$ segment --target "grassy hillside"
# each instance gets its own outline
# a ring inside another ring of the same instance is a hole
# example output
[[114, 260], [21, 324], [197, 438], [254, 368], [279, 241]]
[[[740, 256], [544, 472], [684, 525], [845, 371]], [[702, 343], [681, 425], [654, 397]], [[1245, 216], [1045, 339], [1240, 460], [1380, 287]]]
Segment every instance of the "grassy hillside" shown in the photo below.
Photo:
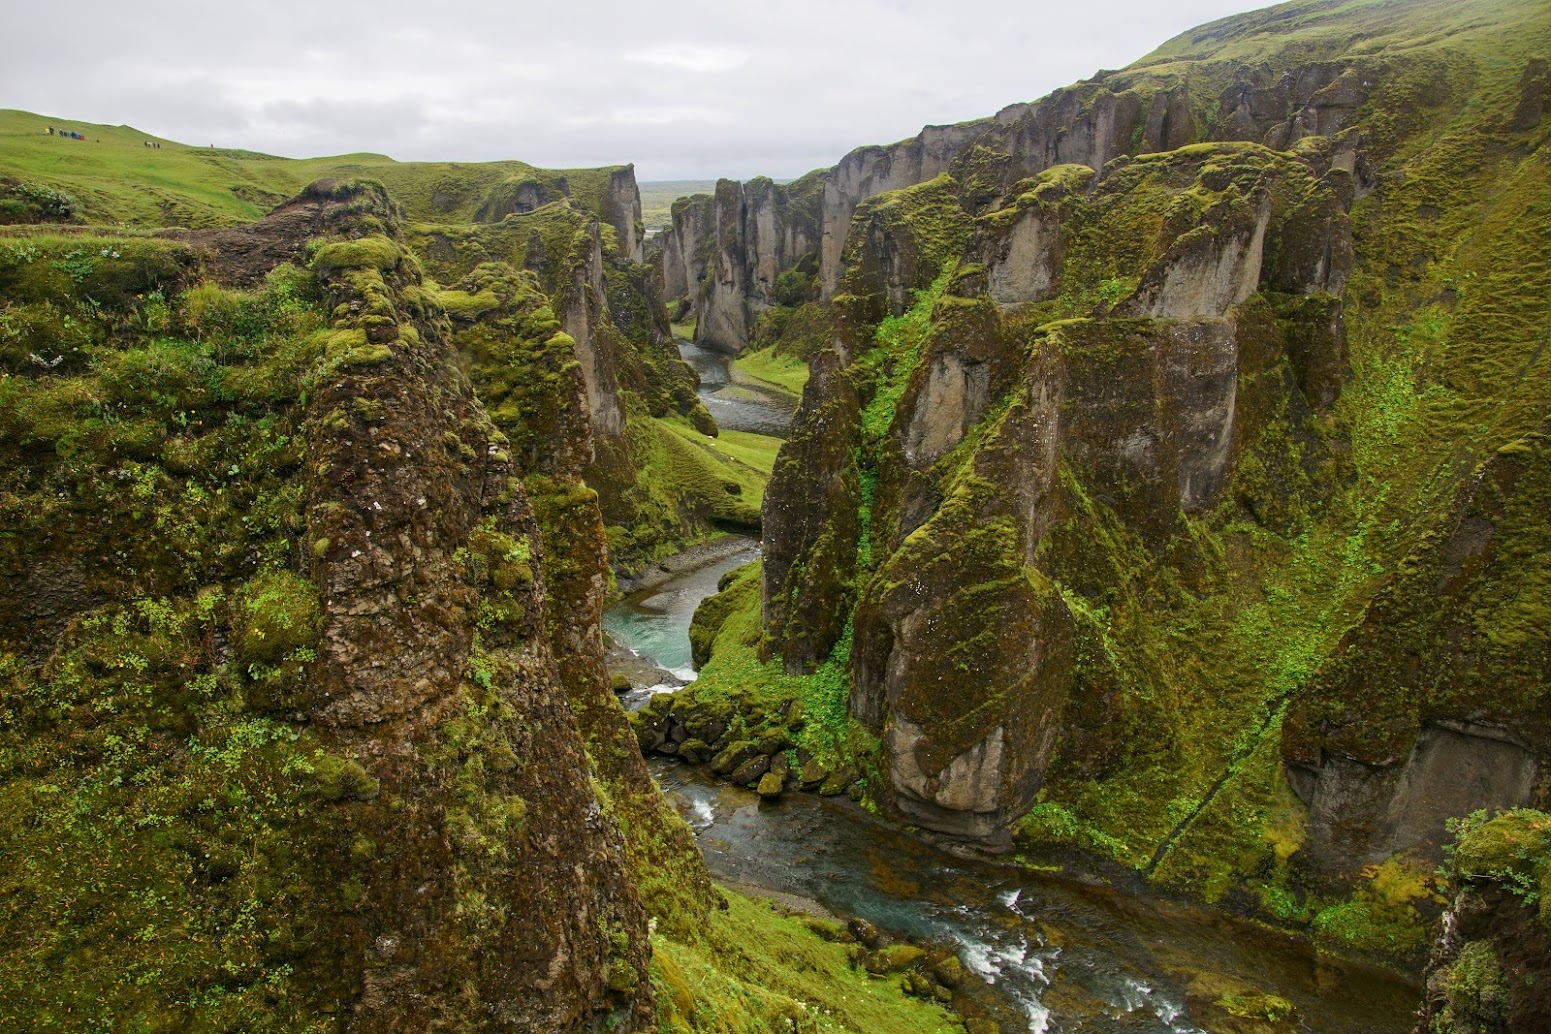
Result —
[[[91, 224], [152, 226], [181, 225], [197, 228], [252, 222], [317, 178], [366, 178], [380, 179], [413, 219], [429, 222], [468, 222], [498, 186], [530, 180], [555, 190], [563, 177], [571, 195], [590, 211], [599, 212], [611, 169], [542, 170], [518, 161], [478, 163], [400, 162], [379, 154], [353, 154], [311, 159], [290, 159], [243, 150], [186, 144], [157, 137], [128, 126], [109, 127], [8, 109], [0, 111], [0, 177], [45, 183], [74, 195], [79, 201], [78, 217]], [[84, 142], [48, 134], [48, 126], [85, 134]]]
[[1325, 60], [1347, 60], [1380, 54], [1410, 55], [1446, 44], [1452, 49], [1477, 43], [1506, 64], [1510, 54], [1533, 48], [1535, 38], [1522, 36], [1509, 46], [1502, 46], [1501, 26], [1512, 24], [1522, 30], [1534, 30], [1535, 16], [1545, 10], [1542, 0], [1460, 0], [1442, 5], [1433, 0], [1361, 0], [1340, 4], [1337, 10], [1326, 0], [1307, 0], [1232, 16], [1199, 26], [1169, 40], [1125, 70], [1185, 70], [1192, 61], [1215, 65], [1295, 58], [1302, 63]]

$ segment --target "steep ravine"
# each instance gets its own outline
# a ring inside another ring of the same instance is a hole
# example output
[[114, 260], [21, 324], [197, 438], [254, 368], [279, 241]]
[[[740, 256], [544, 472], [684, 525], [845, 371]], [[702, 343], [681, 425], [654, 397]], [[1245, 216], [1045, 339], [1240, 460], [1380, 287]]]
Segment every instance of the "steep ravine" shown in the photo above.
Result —
[[[858, 917], [895, 936], [946, 945], [1003, 999], [985, 1011], [997, 1016], [1004, 1034], [1021, 1027], [1035, 1034], [1072, 1031], [1199, 1034], [1203, 1031], [1301, 1030], [1323, 1034], [1399, 1034], [1411, 1027], [1418, 987], [1392, 973], [1318, 959], [1309, 946], [1213, 914], [1122, 893], [1097, 883], [1068, 880], [954, 856], [879, 821], [843, 799], [791, 793], [776, 802], [660, 754], [649, 763], [654, 778], [691, 826], [716, 880], [789, 902], [812, 901], [843, 917]], [[649, 582], [606, 611], [602, 623], [611, 640], [611, 667], [633, 685], [620, 699], [632, 711], [694, 678], [689, 626], [700, 603], [724, 585], [726, 574], [758, 557], [757, 542], [731, 537], [664, 562]], [[728, 359], [681, 340], [679, 348], [700, 374], [700, 395], [726, 430], [771, 427], [769, 408], [716, 408], [716, 397], [729, 384]], [[1279, 1021], [1260, 1027], [1268, 1010]]]
[[1551, 639], [1544, 613], [1548, 468], [1551, 187], [1546, 63], [1551, 8], [1517, 0], [1291, 3], [1185, 32], [1138, 62], [984, 119], [853, 152], [835, 166], [781, 186], [759, 179], [680, 203], [663, 245], [665, 293], [693, 315], [702, 346], [804, 356], [812, 377], [765, 496], [762, 567], [735, 577], [703, 608], [701, 680], [639, 719], [642, 747], [690, 755], [745, 784], [790, 751], [793, 770], [845, 783], [895, 821], [1033, 860], [1080, 850], [1168, 890], [1311, 936], [1322, 949], [1420, 968], [1451, 886], [1436, 877], [1455, 823], [1478, 810], [1542, 809], [1551, 803]]
[[[0, 229], [0, 1030], [205, 1030], [945, 1034], [1020, 1029], [1272, 1034], [1400, 1030], [1420, 997], [1419, 1034], [1545, 1034], [1551, 1018], [1551, 369], [1551, 7], [1542, 0], [1295, 0], [1186, 32], [1139, 61], [987, 117], [852, 154], [787, 185], [760, 178], [683, 201], [649, 254], [633, 172], [347, 158], [319, 163], [176, 145], [151, 154], [128, 126], [61, 150], [11, 112], [0, 117]], [[615, 699], [603, 646], [604, 603], [615, 586], [630, 596], [608, 623], [694, 681], [647, 675], [634, 717]], [[734, 887], [770, 890], [870, 921], [784, 916]], [[795, 413], [721, 358], [802, 393]], [[1006, 993], [976, 1007], [965, 965]], [[1425, 975], [1421, 993], [1354, 960]], [[931, 941], [925, 955], [874, 927]], [[676, 342], [668, 304], [696, 340]], [[109, 163], [77, 180], [86, 153]]]

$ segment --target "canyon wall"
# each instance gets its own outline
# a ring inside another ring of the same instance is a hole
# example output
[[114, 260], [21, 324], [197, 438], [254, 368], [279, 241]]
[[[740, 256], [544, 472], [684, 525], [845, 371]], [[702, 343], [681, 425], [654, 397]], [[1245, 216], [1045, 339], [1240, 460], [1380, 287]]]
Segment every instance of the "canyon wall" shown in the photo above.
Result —
[[[1325, 947], [1420, 961], [1439, 899], [1432, 882], [1451, 816], [1546, 804], [1551, 742], [1543, 670], [1550, 642], [1536, 616], [1547, 541], [1529, 514], [1545, 507], [1540, 462], [1548, 410], [1543, 349], [1547, 177], [1544, 68], [1535, 52], [1551, 24], [1533, 4], [1388, 7], [1286, 5], [1286, 31], [1265, 34], [1262, 14], [1235, 16], [1179, 37], [1132, 67], [892, 148], [863, 149], [827, 172], [807, 304], [826, 296], [829, 332], [766, 499], [760, 655], [807, 678], [796, 717], [748, 698], [746, 726], [829, 769], [850, 769], [881, 808], [927, 830], [1037, 857], [1075, 849], [1107, 857], [1163, 886], [1307, 930]], [[693, 689], [661, 720], [699, 728]], [[756, 292], [742, 299], [750, 319], [792, 306]], [[717, 198], [685, 205], [716, 221]], [[738, 615], [742, 594], [707, 611]]]
[[[9, 1015], [34, 1029], [152, 1014], [280, 1029], [413, 1030], [472, 1022], [492, 1031], [651, 1030], [648, 917], [681, 931], [705, 916], [712, 892], [691, 836], [649, 781], [603, 672], [599, 620], [607, 572], [599, 498], [582, 483], [596, 423], [584, 365], [535, 273], [488, 261], [447, 289], [428, 281], [380, 184], [323, 182], [252, 227], [129, 239], [88, 237], [7, 250], [0, 271], [8, 316], [25, 322], [25, 339], [7, 340], [5, 559], [0, 631], [8, 691], [3, 734], [8, 820], [4, 827]], [[65, 274], [49, 249], [85, 241], [95, 258]], [[583, 253], [596, 251], [596, 223], [583, 224]], [[40, 874], [31, 860], [59, 853], [60, 864]], [[74, 318], [79, 290], [95, 301]]]

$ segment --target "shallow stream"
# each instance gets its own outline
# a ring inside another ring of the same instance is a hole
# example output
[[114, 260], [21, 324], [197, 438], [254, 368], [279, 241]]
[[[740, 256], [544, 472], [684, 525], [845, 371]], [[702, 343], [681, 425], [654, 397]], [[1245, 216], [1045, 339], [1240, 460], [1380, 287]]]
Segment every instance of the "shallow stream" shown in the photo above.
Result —
[[681, 356], [700, 376], [700, 397], [722, 430], [745, 431], [784, 438], [790, 427], [795, 398], [734, 372], [726, 355], [700, 346], [679, 337], [675, 342]]

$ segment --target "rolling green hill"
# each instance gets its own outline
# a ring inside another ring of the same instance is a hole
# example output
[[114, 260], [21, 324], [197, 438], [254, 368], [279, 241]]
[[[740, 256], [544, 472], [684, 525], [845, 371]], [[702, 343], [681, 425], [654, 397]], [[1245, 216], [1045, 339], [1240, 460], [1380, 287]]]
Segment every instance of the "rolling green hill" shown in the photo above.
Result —
[[[157, 137], [128, 126], [115, 127], [76, 122], [16, 110], [0, 109], [0, 178], [40, 183], [68, 192], [78, 200], [76, 219], [98, 225], [211, 227], [252, 222], [310, 182], [324, 177], [379, 179], [414, 220], [430, 222], [470, 222], [499, 189], [531, 181], [543, 189], [567, 193], [588, 209], [599, 212], [612, 169], [545, 170], [517, 161], [479, 163], [399, 162], [384, 155], [363, 153], [308, 159], [290, 159], [245, 150], [195, 146]], [[84, 142], [48, 133], [48, 127], [85, 134]]]

